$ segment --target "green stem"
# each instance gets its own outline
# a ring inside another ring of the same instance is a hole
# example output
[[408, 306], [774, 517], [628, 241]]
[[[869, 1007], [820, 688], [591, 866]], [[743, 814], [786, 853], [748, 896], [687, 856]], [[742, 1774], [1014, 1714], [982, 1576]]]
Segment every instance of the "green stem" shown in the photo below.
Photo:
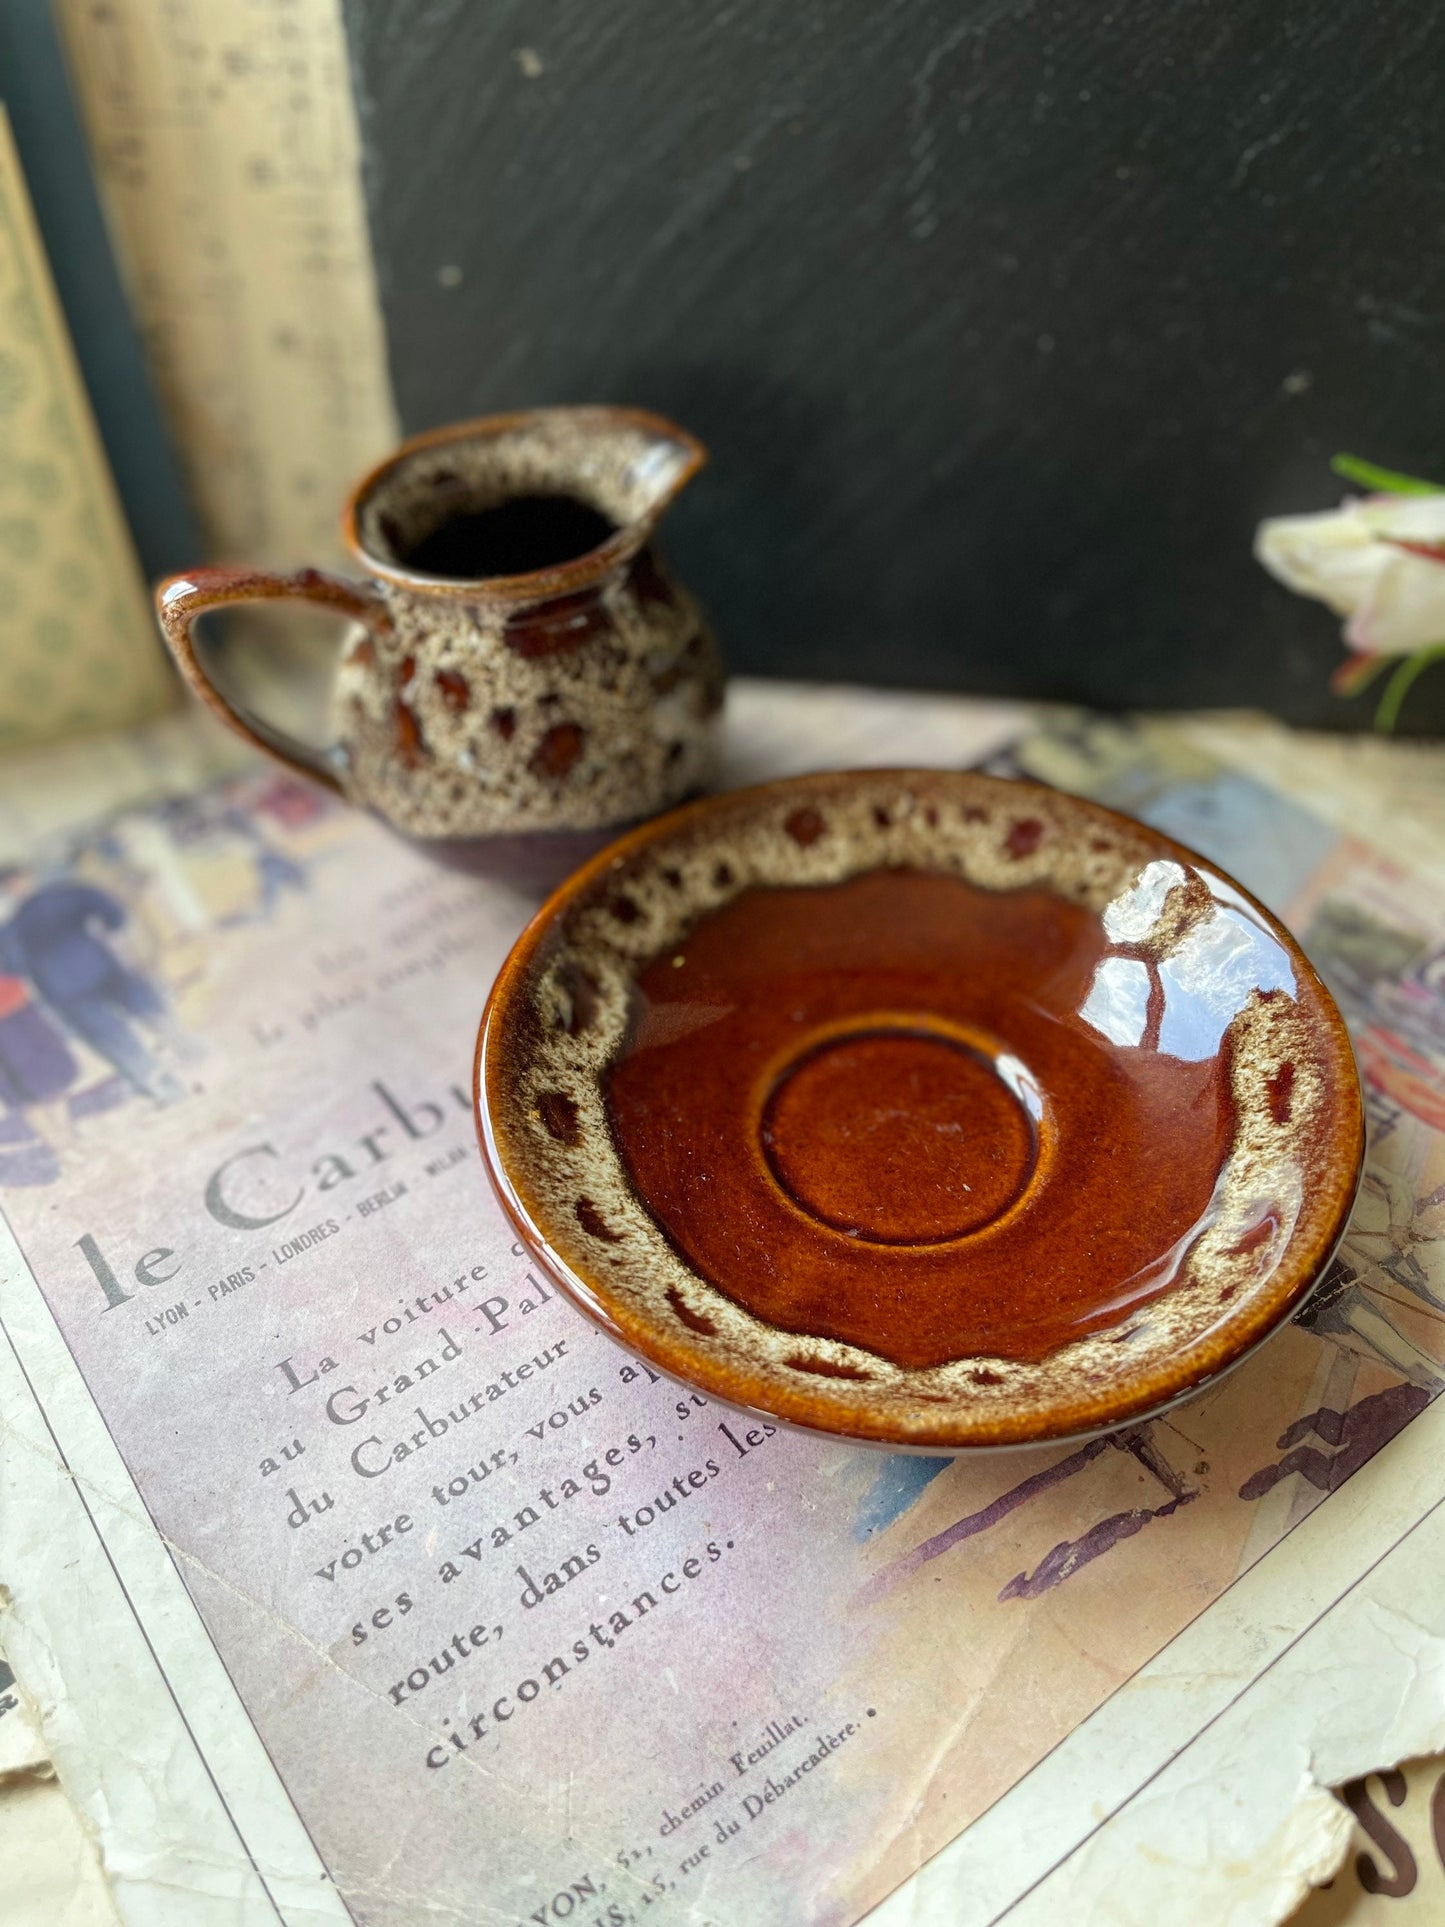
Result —
[[1438, 644], [1419, 651], [1402, 661], [1392, 675], [1379, 704], [1374, 721], [1375, 729], [1383, 733], [1391, 733], [1397, 722], [1405, 696], [1423, 671], [1434, 662], [1445, 658], [1445, 644]]
[[1331, 466], [1333, 472], [1374, 492], [1410, 496], [1428, 495], [1441, 492], [1441, 485], [1384, 468], [1352, 455], [1340, 453], [1332, 457]]

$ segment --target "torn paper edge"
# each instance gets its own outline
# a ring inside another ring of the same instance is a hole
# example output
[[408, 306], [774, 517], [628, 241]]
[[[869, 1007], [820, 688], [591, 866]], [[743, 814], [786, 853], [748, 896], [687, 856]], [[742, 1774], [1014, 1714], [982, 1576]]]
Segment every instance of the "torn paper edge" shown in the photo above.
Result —
[[1445, 1509], [1428, 1516], [1152, 1783], [1008, 1916], [1013, 1927], [1066, 1918], [1083, 1926], [1152, 1927], [1167, 1897], [1189, 1893], [1198, 1918], [1237, 1927], [1274, 1927], [1342, 1865], [1352, 1833], [1353, 1817], [1329, 1789], [1364, 1773], [1439, 1747], [1445, 1737], [1445, 1612], [1433, 1598], [1445, 1553]]
[[1347, 1848], [1352, 1818], [1329, 1788], [1445, 1746], [1445, 1598], [1430, 1578], [1445, 1566], [1445, 1400], [1423, 1413], [1315, 1510], [981, 1817], [869, 1916], [870, 1927], [1036, 1927], [1067, 1920], [1072, 1927], [1149, 1927], [1180, 1917], [1181, 1897], [1189, 1895], [1189, 1917], [1219, 1927], [1274, 1927], [1340, 1866]]
[[[35, 1709], [16, 1678], [8, 1685], [0, 1685], [0, 1792], [12, 1784], [53, 1777], [53, 1770]], [[0, 1601], [5, 1596], [0, 1587]]]

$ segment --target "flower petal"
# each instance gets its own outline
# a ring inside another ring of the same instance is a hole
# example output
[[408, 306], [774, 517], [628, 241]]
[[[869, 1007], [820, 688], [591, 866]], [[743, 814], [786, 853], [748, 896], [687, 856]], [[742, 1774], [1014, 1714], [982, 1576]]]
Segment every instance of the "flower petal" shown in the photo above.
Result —
[[1350, 647], [1365, 654], [1405, 655], [1445, 641], [1445, 564], [1410, 551], [1393, 549], [1344, 631]]
[[1254, 551], [1258, 560], [1287, 587], [1323, 601], [1341, 615], [1351, 615], [1366, 599], [1392, 552], [1388, 544], [1378, 539], [1362, 517], [1359, 503], [1349, 503], [1343, 509], [1315, 514], [1267, 519], [1258, 526]]
[[1387, 496], [1371, 497], [1358, 504], [1359, 520], [1373, 534], [1393, 539], [1429, 543], [1445, 540], [1445, 494], [1411, 497]]

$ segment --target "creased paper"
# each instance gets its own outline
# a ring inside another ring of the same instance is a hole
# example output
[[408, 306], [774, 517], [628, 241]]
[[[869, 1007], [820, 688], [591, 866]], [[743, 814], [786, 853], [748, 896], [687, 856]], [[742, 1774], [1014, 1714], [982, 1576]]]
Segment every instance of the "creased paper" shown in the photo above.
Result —
[[0, 1896], [0, 1914], [7, 1927], [113, 1927], [117, 1920], [92, 1843], [73, 1805], [56, 1780], [38, 1717], [0, 1654]]
[[[1063, 1917], [1082, 1923], [1152, 1924], [1186, 1893], [1195, 1918], [1237, 1927], [1273, 1927], [1340, 1866], [1352, 1833], [1351, 1812], [1329, 1790], [1383, 1765], [1445, 1746], [1445, 1616], [1433, 1578], [1445, 1557], [1445, 1513], [1436, 1512], [1410, 1535], [1131, 1802], [1013, 1912], [1020, 1927]], [[1445, 1442], [1445, 1429], [1431, 1412], [1424, 1428]]]
[[[156, 990], [133, 1004], [129, 1040], [75, 1040], [72, 1127], [29, 1105], [0, 1149], [0, 1184], [15, 1243], [0, 1279], [13, 1436], [35, 1454], [0, 1506], [13, 1661], [45, 1710], [56, 1763], [101, 1837], [122, 1913], [159, 1920], [163, 1879], [183, 1891], [189, 1922], [260, 1920], [268, 1891], [286, 1919], [321, 1919], [330, 1903], [383, 1927], [417, 1918], [713, 1922], [849, 1923], [896, 1888], [878, 1918], [949, 1921], [1170, 1918], [1277, 1920], [1344, 1846], [1328, 1784], [1434, 1740], [1440, 1625], [1417, 1608], [1445, 1483], [1436, 1394], [1445, 1373], [1445, 1287], [1438, 1251], [1445, 1154], [1428, 1087], [1445, 894], [1299, 805], [1170, 734], [1065, 722], [1016, 749], [1010, 767], [1050, 766], [1214, 853], [1290, 917], [1339, 991], [1367, 1062], [1374, 1139], [1365, 1208], [1309, 1313], [1208, 1394], [1144, 1428], [1074, 1448], [951, 1463], [864, 1453], [768, 1429], [648, 1375], [553, 1300], [481, 1191], [454, 1065], [492, 970], [528, 903], [437, 868], [290, 780], [249, 772], [73, 830], [50, 826], [46, 872], [113, 898], [116, 960]], [[998, 747], [1000, 712], [752, 686], [737, 692], [750, 773], [804, 760], [973, 759]], [[118, 1779], [96, 1740], [124, 1686], [134, 1772]], [[78, 1604], [57, 1581], [88, 1529], [105, 1549]], [[116, 1677], [88, 1676], [80, 1627], [101, 1620]], [[153, 1805], [146, 1861], [135, 1785]]]
[[0, 1789], [0, 1878], [3, 1882], [3, 1917], [7, 1927], [115, 1927], [118, 1917], [110, 1901], [91, 1846], [68, 1799], [53, 1779], [36, 1778]]

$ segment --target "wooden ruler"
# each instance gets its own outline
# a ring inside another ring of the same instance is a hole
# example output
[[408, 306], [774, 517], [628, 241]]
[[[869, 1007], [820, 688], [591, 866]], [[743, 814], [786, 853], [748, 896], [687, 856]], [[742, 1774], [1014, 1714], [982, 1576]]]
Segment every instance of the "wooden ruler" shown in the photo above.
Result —
[[360, 180], [358, 136], [339, 0], [54, 0], [106, 212], [170, 429], [210, 551], [216, 558], [286, 564], [336, 561], [340, 500], [351, 480], [394, 442], [397, 433]]

